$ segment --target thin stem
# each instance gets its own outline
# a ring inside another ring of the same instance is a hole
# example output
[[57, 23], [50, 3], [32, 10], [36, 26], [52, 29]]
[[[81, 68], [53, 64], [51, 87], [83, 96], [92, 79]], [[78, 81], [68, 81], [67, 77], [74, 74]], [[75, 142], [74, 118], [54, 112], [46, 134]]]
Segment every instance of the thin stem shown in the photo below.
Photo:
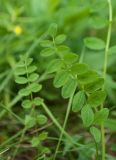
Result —
[[79, 63], [82, 63], [85, 55], [85, 51], [86, 49], [85, 44], [82, 49], [79, 61]]
[[95, 139], [94, 139], [96, 150], [96, 160], [100, 160], [97, 158], [99, 158], [98, 147], [98, 145]]
[[[107, 69], [108, 57], [109, 48], [110, 44], [111, 36], [112, 22], [112, 5], [111, 0], [107, 0], [109, 8], [109, 23], [107, 37], [106, 43], [105, 54], [104, 62], [103, 75], [104, 81], [106, 78]], [[101, 140], [102, 150], [101, 153], [102, 151], [102, 156], [101, 160], [105, 160], [105, 136], [104, 125], [102, 122], [101, 127]], [[102, 89], [104, 90], [105, 86], [104, 85]], [[103, 105], [100, 107], [103, 108]]]
[[65, 119], [63, 124], [63, 128], [60, 135], [58, 143], [56, 149], [54, 157], [54, 160], [55, 160], [56, 156], [60, 146], [60, 144], [62, 140], [63, 134], [66, 127], [66, 126], [70, 112], [73, 98], [74, 94], [74, 91], [69, 100], [68, 107], [66, 113]]
[[45, 111], [51, 119], [53, 122], [62, 133], [63, 131], [63, 133], [65, 136], [69, 141], [70, 142], [73, 144], [75, 144], [75, 145], [80, 147], [84, 147], [85, 146], [79, 143], [75, 142], [76, 141], [72, 139], [72, 136], [71, 138], [67, 132], [64, 131], [66, 130], [63, 130], [62, 126], [61, 126], [54, 116], [48, 108], [45, 103], [42, 103], [42, 106]]
[[27, 130], [26, 126], [25, 126], [22, 132], [18, 145], [15, 150], [13, 154], [12, 160], [14, 160], [15, 157], [19, 149], [20, 145], [24, 138], [26, 130]]
[[[11, 103], [7, 106], [5, 106], [9, 109], [11, 109], [20, 99], [21, 101], [22, 96], [18, 95], [10, 102]], [[6, 111], [7, 110], [2, 110], [4, 111], [1, 111], [0, 115], [0, 119], [5, 115]]]
[[22, 134], [23, 131], [22, 130], [20, 131], [11, 137], [7, 140], [3, 142], [0, 146], [0, 149], [5, 146], [7, 145], [12, 141]]
[[22, 120], [18, 115], [17, 115], [13, 112], [11, 111], [13, 110], [11, 110], [2, 104], [0, 104], [3, 108], [16, 118], [18, 120], [22, 123], [20, 124], [24, 124], [23, 118]]
[[107, 67], [108, 59], [108, 55], [110, 43], [111, 37], [112, 23], [112, 7], [111, 0], [106, 0], [108, 1], [109, 9], [109, 23], [107, 37], [105, 51], [104, 65], [103, 76], [104, 80], [106, 77]]

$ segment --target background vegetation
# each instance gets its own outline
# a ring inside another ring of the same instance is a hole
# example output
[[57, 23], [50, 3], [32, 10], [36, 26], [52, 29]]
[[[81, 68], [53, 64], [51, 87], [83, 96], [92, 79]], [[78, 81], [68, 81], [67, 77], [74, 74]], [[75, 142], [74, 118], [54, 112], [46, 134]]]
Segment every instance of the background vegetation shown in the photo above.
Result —
[[[21, 88], [21, 86], [15, 83], [15, 78], [14, 69], [15, 69], [20, 56], [26, 54], [34, 59], [34, 63], [37, 67], [37, 72], [40, 76], [40, 81], [43, 86], [38, 95], [43, 98], [48, 107], [60, 124], [63, 124], [68, 102], [67, 99], [62, 98], [60, 89], [56, 89], [53, 85], [53, 80], [54, 74], [50, 74], [46, 75], [45, 72], [48, 66], [49, 62], [54, 57], [42, 57], [40, 53], [42, 49], [40, 43], [42, 39], [46, 38], [47, 32], [49, 27], [52, 23], [56, 23], [58, 26], [58, 34], [66, 34], [67, 38], [65, 42], [65, 45], [69, 46], [74, 53], [80, 55], [83, 49], [84, 43], [84, 38], [87, 37], [93, 36], [106, 40], [108, 25], [108, 5], [106, 0], [33, 0], [0, 0], [0, 145], [0, 160], [8, 160], [13, 159], [19, 160], [50, 159], [54, 154], [57, 143], [60, 133], [58, 128], [54, 124], [52, 120], [48, 117], [47, 124], [35, 128], [27, 129], [27, 130], [15, 155], [15, 150], [20, 141], [20, 133], [22, 132], [23, 126], [21, 122], [27, 112], [21, 107], [22, 100], [18, 93]], [[57, 159], [62, 160], [87, 160], [94, 159], [95, 152], [91, 150], [91, 137], [87, 129], [85, 129], [78, 113], [73, 113], [71, 112], [68, 120], [67, 131], [75, 140], [81, 144], [90, 144], [87, 149], [84, 148], [71, 146], [68, 139], [64, 137]], [[108, 56], [108, 66], [107, 75], [105, 83], [105, 89], [107, 93], [105, 104], [110, 109], [109, 119], [105, 122], [107, 159], [110, 160], [115, 160], [116, 145], [115, 142], [116, 120], [115, 122], [116, 113], [115, 109], [116, 105], [116, 47], [114, 47], [110, 54]], [[91, 69], [95, 69], [99, 73], [103, 72], [104, 55], [104, 51], [94, 51], [86, 48], [86, 51], [83, 58], [83, 62], [89, 65]], [[33, 135], [37, 135], [40, 131], [44, 131], [48, 132], [48, 138], [43, 143], [46, 148], [37, 147], [38, 143], [35, 147], [33, 143], [37, 141], [33, 139]], [[110, 46], [115, 46], [116, 39], [116, 1], [112, 0], [113, 12], [112, 34]], [[42, 152], [45, 148], [47, 151], [47, 157], [41, 157], [40, 149], [41, 148]], [[37, 115], [40, 112], [46, 115], [45, 111], [40, 107], [40, 111], [36, 111]]]

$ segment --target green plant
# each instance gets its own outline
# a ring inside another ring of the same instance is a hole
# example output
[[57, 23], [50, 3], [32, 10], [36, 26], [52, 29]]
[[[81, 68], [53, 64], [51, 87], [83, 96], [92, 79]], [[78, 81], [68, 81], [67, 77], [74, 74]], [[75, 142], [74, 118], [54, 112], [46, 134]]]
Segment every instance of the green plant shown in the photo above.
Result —
[[[39, 0], [9, 1], [0, 0], [0, 19], [0, 69], [0, 125], [1, 129], [0, 136], [0, 159], [5, 160], [16, 160], [20, 159], [33, 160], [55, 160], [59, 159], [70, 160], [114, 160], [116, 148], [115, 143], [115, 139], [116, 123], [115, 118], [116, 114], [115, 110], [116, 106], [116, 73], [115, 64], [116, 60], [115, 31], [115, 20], [116, 0], [80, 0], [82, 1], [72, 0], [68, 1], [64, 0]], [[50, 27], [51, 22], [55, 22]], [[113, 9], [113, 18], [112, 16]]]
[[[25, 112], [24, 128], [22, 132], [21, 137], [19, 141], [19, 145], [18, 146], [14, 152], [13, 157], [16, 155], [19, 148], [20, 143], [22, 142], [24, 137], [27, 130], [31, 128], [36, 127], [39, 125], [44, 125], [47, 121], [47, 117], [36, 110], [36, 107], [40, 106], [43, 102], [43, 99], [37, 96], [35, 97], [34, 98], [33, 94], [39, 92], [43, 86], [38, 83], [37, 82], [39, 75], [36, 73], [34, 72], [38, 69], [37, 68], [36, 66], [32, 64], [33, 59], [28, 57], [25, 55], [23, 56], [21, 56], [20, 60], [17, 65], [15, 71], [16, 79], [15, 77], [15, 82], [24, 86], [23, 88], [19, 90], [19, 95], [24, 98], [22, 102], [22, 107], [24, 108]], [[48, 152], [49, 152], [48, 148], [46, 148], [42, 146], [42, 142], [47, 136], [47, 132], [43, 132], [31, 138], [31, 141], [32, 147], [39, 147], [40, 152], [40, 156], [41, 154], [43, 155]]]
[[[61, 90], [62, 95], [65, 99], [70, 97], [68, 106], [63, 126], [63, 130], [66, 130], [65, 129], [71, 108], [72, 106], [72, 111], [76, 112], [81, 111], [81, 116], [84, 126], [88, 128], [89, 126], [91, 134], [94, 138], [94, 139], [96, 146], [96, 159], [100, 158], [99, 157], [98, 150], [98, 145], [101, 141], [102, 145], [101, 146], [102, 150], [101, 154], [102, 160], [106, 159], [105, 158], [105, 153], [104, 130], [104, 123], [107, 119], [109, 114], [109, 112], [108, 108], [103, 108], [105, 99], [106, 99], [106, 95], [104, 85], [104, 81], [106, 77], [107, 65], [107, 61], [111, 34], [112, 14], [112, 9], [111, 2], [112, 1], [108, 0], [109, 10], [109, 25], [107, 39], [106, 43], [102, 40], [96, 37], [91, 37], [85, 38], [84, 42], [86, 47], [93, 50], [101, 50], [105, 49], [105, 55], [104, 62], [103, 75], [98, 74], [96, 71], [92, 70], [85, 64], [79, 61], [77, 54], [72, 53], [68, 47], [61, 43], [65, 41], [66, 37], [65, 35], [60, 35], [56, 36], [57, 32], [57, 28], [56, 24], [54, 24], [49, 28], [48, 33], [48, 34], [50, 38], [49, 40], [45, 40], [41, 42], [41, 46], [46, 47], [43, 51], [42, 49], [41, 55], [45, 57], [51, 56], [51, 55], [55, 57], [55, 58], [48, 66], [47, 73], [57, 72], [56, 73], [54, 80], [54, 86], [57, 88], [62, 87], [62, 92]], [[63, 136], [63, 132], [61, 132], [61, 133], [55, 153], [54, 159], [55, 159]], [[98, 128], [100, 128], [101, 125], [101, 134], [100, 131]], [[97, 128], [93, 127], [91, 126], [96, 126]], [[81, 61], [83, 60], [80, 57]]]
[[[19, 90], [19, 95], [23, 98], [27, 97], [25, 100], [24, 98], [22, 102], [22, 106], [25, 110], [25, 113], [27, 113], [25, 116], [24, 124], [24, 128], [21, 133], [21, 138], [20, 136], [19, 144], [14, 152], [13, 157], [16, 155], [20, 146], [20, 144], [23, 140], [26, 132], [27, 130], [35, 127], [38, 125], [44, 125], [47, 121], [47, 117], [44, 115], [38, 112], [36, 109], [38, 106], [42, 106], [43, 107], [45, 111], [52, 120], [53, 122], [58, 128], [67, 138], [69, 141], [75, 145], [79, 146], [83, 146], [81, 144], [77, 143], [76, 144], [73, 140], [64, 130], [52, 114], [43, 101], [43, 99], [39, 97], [33, 97], [34, 92], [35, 93], [38, 93], [41, 89], [42, 87], [43, 86], [38, 83], [38, 79], [39, 75], [36, 73], [34, 72], [38, 69], [37, 68], [36, 66], [32, 64], [33, 59], [28, 57], [27, 55], [23, 55], [25, 56], [21, 56], [20, 60], [17, 65], [15, 71], [15, 82], [21, 85], [25, 85], [24, 86], [23, 88]], [[47, 148], [42, 146], [42, 142], [47, 136], [47, 132], [43, 132], [31, 138], [30, 142], [31, 142], [32, 147], [39, 147], [39, 151], [40, 153], [38, 156], [42, 155], [42, 158], [46, 158], [46, 156], [45, 154], [50, 152], [51, 151]], [[18, 119], [20, 119], [19, 117]]]

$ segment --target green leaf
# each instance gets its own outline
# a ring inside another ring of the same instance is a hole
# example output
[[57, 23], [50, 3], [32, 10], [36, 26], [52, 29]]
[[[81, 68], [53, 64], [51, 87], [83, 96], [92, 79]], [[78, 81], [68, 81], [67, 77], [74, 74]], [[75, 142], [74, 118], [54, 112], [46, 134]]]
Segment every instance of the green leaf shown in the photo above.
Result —
[[54, 59], [56, 60], [52, 60], [48, 66], [47, 69], [47, 73], [52, 73], [57, 71], [61, 68], [62, 64], [61, 60], [59, 59]]
[[83, 74], [87, 72], [89, 68], [88, 65], [84, 64], [74, 64], [71, 68], [71, 72], [74, 74], [79, 75]]
[[90, 70], [82, 74], [79, 74], [78, 77], [77, 77], [80, 83], [86, 85], [84, 84], [92, 83], [95, 79], [99, 77], [99, 74], [98, 76], [97, 72]]
[[109, 110], [106, 108], [104, 108], [99, 111], [95, 113], [94, 122], [94, 124], [101, 124], [105, 122], [108, 117], [109, 113]]
[[[42, 150], [43, 155], [50, 154], [51, 152], [50, 148], [46, 147], [45, 146]], [[51, 160], [51, 158], [47, 158], [46, 160]]]
[[111, 55], [116, 54], [116, 45], [115, 45], [109, 48], [109, 55]]
[[97, 143], [99, 143], [101, 139], [101, 133], [99, 129], [94, 127], [91, 127], [90, 130], [91, 135], [92, 135]]
[[23, 77], [16, 76], [18, 77], [15, 78], [15, 82], [19, 84], [26, 84], [28, 82], [27, 78]]
[[42, 85], [35, 83], [33, 83], [28, 86], [28, 90], [31, 92], [35, 92], [34, 93], [38, 92], [42, 89]]
[[23, 67], [28, 66], [33, 62], [33, 58], [30, 58], [25, 55], [21, 55], [23, 56], [20, 56], [20, 60], [17, 64], [17, 67]]
[[16, 67], [17, 66], [18, 67], [16, 68], [25, 67], [25, 63], [22, 59], [22, 62], [21, 60], [17, 63]]
[[26, 74], [26, 68], [24, 67], [19, 67], [18, 69], [18, 66], [15, 70], [15, 75], [17, 75], [17, 76]]
[[48, 132], [43, 131], [43, 132], [39, 134], [39, 139], [42, 141], [46, 139], [48, 135]]
[[36, 73], [33, 73], [29, 75], [28, 80], [29, 82], [33, 82], [37, 80], [39, 77], [40, 76]]
[[33, 58], [29, 58], [29, 57], [25, 59], [26, 66], [28, 66], [33, 62]]
[[31, 94], [31, 92], [27, 87], [19, 90], [19, 94], [22, 96], [27, 96]]
[[59, 71], [56, 75], [54, 79], [54, 83], [53, 81], [55, 87], [58, 88], [64, 85], [67, 81], [70, 75], [68, 74], [70, 73], [64, 70], [61, 71]]
[[58, 54], [59, 53], [62, 57], [62, 55], [67, 54], [67, 51], [69, 53], [70, 52], [70, 48], [64, 45], [61, 45], [57, 47]]
[[33, 103], [35, 106], [39, 106], [43, 103], [43, 99], [39, 97], [35, 97], [37, 98], [34, 98]]
[[32, 107], [32, 103], [31, 100], [27, 100], [29, 99], [25, 100], [22, 102], [22, 107], [26, 109], [28, 109]]
[[55, 42], [56, 44], [60, 44], [64, 42], [66, 39], [66, 35], [62, 34], [60, 35], [59, 35], [55, 38]]
[[55, 49], [53, 48], [45, 48], [47, 49], [43, 49], [40, 54], [45, 57], [47, 57], [53, 55], [55, 53]]
[[81, 110], [81, 109], [84, 105], [86, 101], [86, 99], [85, 92], [83, 91], [78, 91], [80, 92], [76, 93], [73, 99], [72, 106], [72, 110], [73, 112], [77, 112]]
[[101, 50], [105, 48], [105, 42], [102, 40], [98, 38], [94, 37], [88, 37], [84, 39], [85, 46], [89, 48], [90, 49], [97, 50]]
[[31, 141], [32, 148], [33, 147], [39, 147], [37, 146], [41, 143], [40, 142], [39, 136], [35, 136], [37, 137], [33, 137]]
[[36, 118], [28, 115], [26, 115], [25, 120], [25, 125], [27, 128], [31, 128], [35, 126], [36, 122]]
[[92, 82], [84, 85], [84, 89], [89, 93], [91, 93], [102, 88], [104, 83], [104, 79], [102, 78], [96, 78], [98, 79], [94, 79], [96, 80]]
[[71, 64], [77, 61], [79, 57], [78, 55], [71, 52], [67, 53], [63, 56], [64, 63], [69, 64]]
[[64, 85], [62, 89], [62, 94], [63, 98], [69, 98], [74, 92], [77, 86], [77, 80], [75, 79], [69, 78], [68, 80]]
[[81, 117], [83, 121], [83, 123], [85, 127], [89, 127], [91, 124], [92, 126], [92, 124], [94, 120], [94, 114], [92, 109], [90, 105], [86, 105], [82, 108], [81, 113]]
[[33, 65], [29, 66], [28, 65], [27, 72], [27, 73], [31, 73], [37, 70], [37, 67]]
[[96, 91], [94, 92], [90, 95], [88, 99], [88, 103], [93, 107], [97, 107], [102, 104], [103, 104], [104, 101], [106, 97], [106, 95], [104, 91]]
[[43, 47], [53, 47], [53, 42], [49, 40], [44, 40], [40, 42], [40, 45]]
[[104, 124], [106, 128], [108, 128], [112, 131], [116, 131], [116, 120], [114, 119], [110, 119], [108, 118], [105, 122], [105, 124]]
[[92, 18], [91, 16], [90, 23], [91, 27], [93, 27], [97, 29], [100, 29], [105, 27], [108, 23], [107, 19], [100, 16], [93, 16]]
[[55, 37], [57, 32], [57, 24], [53, 23], [54, 24], [51, 24], [48, 30], [48, 35], [52, 36], [50, 37]]
[[47, 117], [45, 115], [41, 114], [39, 115], [38, 115], [36, 120], [38, 124], [43, 125], [46, 123], [47, 123]]

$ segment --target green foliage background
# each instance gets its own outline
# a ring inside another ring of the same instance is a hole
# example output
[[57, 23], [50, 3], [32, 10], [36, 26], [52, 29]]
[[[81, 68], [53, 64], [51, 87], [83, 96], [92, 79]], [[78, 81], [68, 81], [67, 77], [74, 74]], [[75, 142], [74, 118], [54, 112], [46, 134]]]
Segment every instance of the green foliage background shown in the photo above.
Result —
[[[15, 104], [13, 101], [17, 95], [17, 91], [19, 90], [19, 86], [14, 82], [14, 69], [16, 65], [20, 55], [27, 54], [34, 58], [34, 61], [38, 67], [37, 72], [41, 75], [46, 69], [51, 58], [44, 58], [40, 55], [41, 47], [39, 44], [40, 40], [44, 37], [46, 37], [46, 33], [51, 23], [56, 23], [58, 26], [58, 34], [62, 33], [67, 35], [67, 39], [65, 43], [67, 45], [72, 49], [72, 51], [80, 55], [84, 44], [84, 37], [94, 36], [98, 37], [106, 41], [107, 32], [108, 16], [108, 6], [106, 0], [22, 0], [0, 0], [0, 101], [6, 106], [12, 105], [14, 103], [12, 111], [21, 116], [23, 116], [23, 111], [20, 106], [20, 102]], [[106, 82], [105, 87], [108, 96], [106, 102], [107, 107], [110, 109], [110, 120], [105, 124], [108, 129], [107, 132], [111, 134], [108, 144], [108, 148], [107, 148], [109, 155], [113, 155], [108, 160], [114, 160], [114, 151], [116, 151], [116, 148], [114, 140], [116, 128], [116, 121], [114, 120], [116, 116], [116, 110], [115, 112], [116, 104], [116, 47], [112, 54], [109, 54], [108, 61], [108, 69]], [[43, 88], [40, 94], [45, 100], [48, 104], [50, 108], [58, 119], [62, 123], [64, 117], [66, 105], [67, 101], [62, 99], [60, 94], [60, 90], [54, 88], [52, 82], [52, 76], [47, 78], [49, 79], [42, 82]], [[11, 114], [1, 107], [0, 110], [0, 123], [1, 127], [0, 140], [1, 144], [8, 139], [21, 128], [20, 124], [12, 118]], [[96, 70], [101, 73], [103, 69], [104, 53], [103, 51], [91, 51], [86, 48], [86, 53], [83, 60], [86, 63], [92, 68]], [[84, 132], [80, 121], [77, 117], [77, 115], [72, 113], [68, 124], [69, 132], [74, 133], [80, 132], [83, 136], [77, 136], [83, 144], [84, 141], [83, 137], [84, 136], [88, 136], [85, 130]], [[78, 155], [74, 152], [68, 153], [68, 159], [70, 160], [77, 159], [81, 160], [90, 159], [90, 151], [79, 150]], [[113, 12], [113, 22], [111, 43], [110, 46], [114, 46], [116, 42], [116, 0], [112, 0]], [[57, 135], [58, 131], [52, 126], [48, 129], [51, 136]], [[20, 26], [22, 30], [21, 34], [17, 35], [15, 31], [15, 26]], [[65, 148], [65, 152], [70, 149], [70, 145], [69, 147], [66, 141]], [[13, 146], [12, 144], [11, 151], [7, 152], [10, 157]], [[1, 151], [7, 148], [7, 144], [5, 147], [1, 147]], [[84, 142], [87, 143], [88, 139]], [[114, 149], [110, 149], [111, 146]], [[33, 156], [34, 150], [31, 156]]]

